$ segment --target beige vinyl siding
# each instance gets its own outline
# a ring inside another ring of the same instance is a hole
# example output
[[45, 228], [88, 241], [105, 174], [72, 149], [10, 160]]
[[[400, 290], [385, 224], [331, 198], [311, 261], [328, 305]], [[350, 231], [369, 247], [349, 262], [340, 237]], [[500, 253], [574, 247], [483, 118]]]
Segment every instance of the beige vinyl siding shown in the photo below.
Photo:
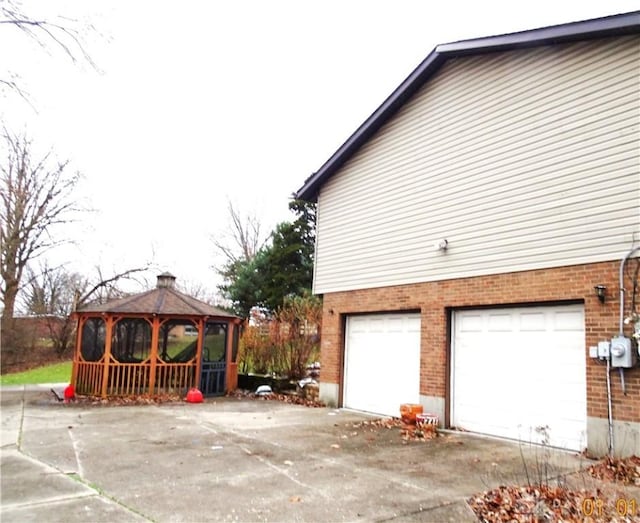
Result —
[[[322, 293], [619, 259], [630, 249], [633, 233], [640, 234], [640, 37], [635, 36], [452, 59], [322, 188], [319, 198], [315, 292]], [[450, 241], [447, 253], [437, 252], [432, 245], [441, 237]]]

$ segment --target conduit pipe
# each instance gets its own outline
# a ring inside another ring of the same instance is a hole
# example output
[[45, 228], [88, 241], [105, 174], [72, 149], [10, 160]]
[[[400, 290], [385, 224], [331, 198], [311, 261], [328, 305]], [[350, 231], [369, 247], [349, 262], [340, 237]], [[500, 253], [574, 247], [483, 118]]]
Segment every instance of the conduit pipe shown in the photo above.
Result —
[[[640, 250], [640, 246], [636, 246], [631, 249], [623, 259], [620, 264], [619, 275], [620, 302], [619, 313], [619, 336], [624, 337], [624, 302], [625, 298], [624, 279], [624, 267], [627, 261], [635, 252]], [[620, 366], [619, 371], [623, 395], [626, 395], [626, 388], [624, 374], [624, 368]]]
[[[631, 249], [622, 260], [619, 269], [619, 299], [620, 303], [619, 308], [619, 336], [624, 336], [624, 302], [625, 298], [624, 279], [624, 267], [627, 261], [635, 252], [640, 250], [640, 246], [636, 246]], [[612, 403], [611, 384], [610, 374], [611, 368], [611, 355], [607, 359], [606, 381], [607, 385], [608, 411], [609, 439], [609, 447], [608, 449], [609, 455], [613, 455], [614, 444], [613, 425]], [[624, 370], [621, 366], [619, 369], [623, 394], [626, 395], [626, 390], [624, 378]]]
[[612, 405], [611, 382], [610, 374], [611, 368], [611, 357], [609, 356], [606, 361], [606, 383], [607, 387], [608, 409], [608, 424], [609, 434], [608, 455], [613, 456], [614, 443], [613, 422]]
[[640, 250], [640, 245], [631, 249], [623, 259], [621, 262], [619, 272], [619, 289], [620, 295], [619, 318], [619, 336], [623, 336], [624, 314], [624, 300], [625, 294], [623, 276], [624, 278], [624, 267], [629, 257], [631, 257], [635, 252]]

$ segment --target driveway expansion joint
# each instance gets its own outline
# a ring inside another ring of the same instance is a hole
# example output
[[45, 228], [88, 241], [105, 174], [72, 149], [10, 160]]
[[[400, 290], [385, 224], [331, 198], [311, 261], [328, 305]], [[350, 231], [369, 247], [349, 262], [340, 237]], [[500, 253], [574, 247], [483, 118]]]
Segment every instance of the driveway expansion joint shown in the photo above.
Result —
[[74, 495], [52, 497], [30, 502], [26, 502], [2, 503], [2, 510], [12, 510], [35, 507], [42, 506], [47, 506], [51, 504], [59, 504], [86, 498], [96, 497], [96, 493], [92, 492], [90, 493], [81, 493]]

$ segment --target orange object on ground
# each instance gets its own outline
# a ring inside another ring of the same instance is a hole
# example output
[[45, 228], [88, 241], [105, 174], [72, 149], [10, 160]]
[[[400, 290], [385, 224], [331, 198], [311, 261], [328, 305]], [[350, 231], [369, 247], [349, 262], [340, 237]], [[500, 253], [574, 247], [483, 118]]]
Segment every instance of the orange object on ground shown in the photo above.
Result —
[[190, 403], [202, 403], [203, 401], [203, 396], [202, 392], [198, 389], [194, 387], [188, 390], [186, 397], [186, 401]]
[[419, 404], [401, 404], [400, 409], [401, 419], [406, 423], [416, 424], [416, 415], [423, 413], [423, 406]]

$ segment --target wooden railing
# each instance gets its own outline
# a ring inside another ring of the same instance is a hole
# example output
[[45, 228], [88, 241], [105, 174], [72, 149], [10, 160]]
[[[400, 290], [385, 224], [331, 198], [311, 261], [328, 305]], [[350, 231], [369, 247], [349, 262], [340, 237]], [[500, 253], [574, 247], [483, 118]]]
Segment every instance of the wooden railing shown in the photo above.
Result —
[[[113, 360], [108, 364], [106, 390], [106, 396], [132, 396], [146, 394], [184, 394], [190, 386], [194, 386], [194, 377], [196, 369], [196, 364], [195, 360], [185, 363], [166, 363], [159, 361], [155, 364], [155, 382], [152, 388], [151, 379], [152, 367], [151, 362], [147, 361], [142, 363], [120, 363]], [[78, 361], [75, 385], [76, 394], [101, 396], [103, 392], [105, 365], [104, 361], [96, 362]]]
[[195, 361], [188, 363], [158, 363], [156, 370], [155, 394], [181, 394], [185, 393], [187, 389], [195, 385], [194, 375], [196, 371], [196, 363]]
[[107, 396], [130, 396], [151, 393], [149, 389], [150, 379], [150, 362], [144, 363], [111, 363], [108, 370], [107, 391]]
[[97, 396], [101, 395], [102, 391], [102, 383], [104, 372], [104, 365], [102, 361], [96, 362], [83, 362], [76, 362], [77, 372], [75, 383], [75, 391], [79, 394]]

